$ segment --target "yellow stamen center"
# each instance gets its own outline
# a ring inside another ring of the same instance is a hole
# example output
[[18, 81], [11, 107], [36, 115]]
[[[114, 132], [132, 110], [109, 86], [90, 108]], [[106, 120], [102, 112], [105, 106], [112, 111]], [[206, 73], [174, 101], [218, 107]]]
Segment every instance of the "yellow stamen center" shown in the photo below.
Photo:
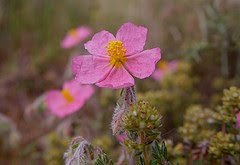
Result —
[[166, 70], [167, 69], [167, 65], [168, 65], [166, 61], [160, 61], [158, 64], [158, 68], [162, 70]]
[[126, 55], [126, 49], [124, 47], [123, 43], [120, 41], [110, 41], [106, 47], [107, 49], [107, 55], [110, 56], [110, 65], [114, 66], [118, 68], [122, 66], [127, 60]]
[[77, 37], [78, 33], [77, 29], [73, 29], [69, 30], [68, 34], [72, 37], [75, 38]]
[[62, 96], [64, 97], [67, 102], [72, 102], [74, 99], [70, 92], [66, 89], [63, 89], [61, 92]]

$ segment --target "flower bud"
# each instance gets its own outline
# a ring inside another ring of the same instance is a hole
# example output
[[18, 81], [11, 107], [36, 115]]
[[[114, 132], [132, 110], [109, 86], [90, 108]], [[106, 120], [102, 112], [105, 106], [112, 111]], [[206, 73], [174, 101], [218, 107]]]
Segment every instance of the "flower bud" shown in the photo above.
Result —
[[146, 130], [150, 131], [159, 130], [159, 129], [161, 125], [160, 120], [161, 122], [161, 117], [158, 110], [151, 106], [146, 102], [144, 101], [140, 101], [139, 103], [135, 105], [135, 104], [131, 106], [129, 112], [124, 115], [123, 122], [124, 129], [131, 131], [136, 131], [140, 129], [141, 130]]

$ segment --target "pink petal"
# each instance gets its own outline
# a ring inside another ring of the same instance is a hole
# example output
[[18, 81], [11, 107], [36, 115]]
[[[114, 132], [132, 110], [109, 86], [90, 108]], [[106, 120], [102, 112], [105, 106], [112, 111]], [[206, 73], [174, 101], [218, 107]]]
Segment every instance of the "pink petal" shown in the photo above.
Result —
[[134, 76], [141, 79], [148, 77], [154, 72], [156, 63], [160, 60], [161, 57], [160, 48], [153, 48], [155, 49], [146, 50], [140, 53], [127, 57], [127, 62], [124, 64], [129, 71]]
[[78, 83], [74, 80], [69, 80], [71, 81], [66, 81], [63, 86], [63, 89], [68, 89], [66, 90], [70, 91], [71, 95], [72, 94], [79, 91], [80, 87], [79, 83]]
[[62, 95], [61, 96], [61, 92], [58, 90], [49, 90], [51, 91], [47, 92], [45, 98], [48, 109], [53, 110], [57, 109], [60, 106], [64, 106], [62, 105], [66, 104], [66, 102]]
[[85, 101], [86, 100], [82, 97], [81, 99], [77, 98], [74, 98], [74, 101], [70, 103], [65, 100], [61, 94], [61, 92], [57, 90], [53, 90], [48, 92], [47, 92], [46, 96], [46, 100], [47, 106], [51, 113], [61, 118], [62, 118], [75, 112], [79, 110], [84, 105]]
[[65, 82], [63, 88], [63, 89], [67, 89], [74, 97], [76, 99], [82, 99], [82, 98], [86, 100], [87, 99], [94, 93], [94, 90], [92, 86], [88, 85], [83, 85], [79, 83], [75, 80], [72, 80]]
[[164, 76], [164, 71], [163, 71], [160, 69], [156, 69], [152, 75], [152, 77], [156, 80], [161, 80]]
[[88, 85], [82, 85], [73, 80], [63, 83], [65, 84], [64, 85], [63, 89], [64, 89], [68, 90], [73, 97], [74, 98], [72, 102], [70, 102], [66, 101], [64, 97], [62, 96], [61, 91], [57, 90], [52, 90], [46, 93], [46, 100], [47, 106], [51, 113], [61, 118], [71, 114], [81, 109], [88, 98], [92, 95], [94, 91], [92, 87]]
[[106, 53], [107, 51], [105, 47], [106, 47], [109, 41], [111, 41], [116, 40], [114, 36], [112, 35], [114, 34], [108, 33], [110, 32], [103, 30], [105, 31], [102, 31], [98, 33], [97, 33], [93, 36], [92, 40], [88, 41], [85, 45], [84, 43], [85, 49], [87, 49], [90, 54], [104, 56], [104, 55], [107, 56]]
[[74, 36], [74, 37], [68, 34], [66, 36], [61, 43], [61, 47], [65, 49], [67, 49], [71, 48], [76, 45], [78, 44], [90, 35], [92, 32], [90, 28], [83, 26], [79, 27], [77, 29], [77, 36]]
[[[83, 86], [81, 92], [81, 96], [83, 96], [86, 100], [90, 98], [93, 94], [94, 92], [94, 88], [92, 86], [88, 85], [81, 85]], [[75, 96], [78, 97], [79, 93]]]
[[85, 102], [85, 100], [83, 99], [76, 99], [71, 103], [67, 104], [59, 108], [59, 111], [58, 109], [57, 114], [60, 116], [58, 117], [63, 117], [67, 115], [69, 115], [81, 109], [83, 106]]
[[137, 53], [143, 50], [145, 43], [147, 35], [147, 30], [146, 28], [141, 26], [137, 26], [131, 23], [126, 23], [121, 26], [116, 35], [117, 40], [119, 40], [123, 42], [124, 44], [125, 49], [126, 47], [127, 53], [125, 54], [129, 55], [135, 53]]
[[75, 112], [79, 110], [83, 107], [84, 103], [84, 100], [77, 100], [71, 103], [65, 104], [54, 109], [50, 109], [51, 113], [61, 118], [62, 118]]
[[46, 101], [48, 108], [52, 114], [53, 114], [61, 118], [72, 113], [76, 111], [83, 106], [84, 102], [84, 100], [76, 100], [71, 103], [68, 103], [61, 94], [61, 92], [57, 90], [53, 90], [48, 92], [47, 91], [46, 97]]
[[94, 88], [92, 86], [88, 85], [82, 85], [82, 89], [81, 87], [80, 92], [74, 94], [74, 97], [77, 99], [81, 99], [82, 98], [86, 101], [88, 99], [92, 96], [94, 92]]
[[109, 75], [108, 75], [106, 79], [96, 84], [96, 85], [100, 87], [111, 88], [122, 88], [132, 86], [134, 85], [134, 80], [133, 78], [127, 71], [124, 67], [118, 68], [114, 67], [111, 71]]
[[71, 48], [77, 44], [78, 43], [77, 39], [74, 38], [70, 36], [66, 36], [66, 38], [64, 38], [64, 39], [61, 43], [61, 47], [65, 49], [67, 49]]
[[77, 30], [78, 34], [77, 32], [78, 38], [80, 38], [82, 40], [89, 36], [92, 32], [93, 31], [89, 28], [85, 26], [80, 26], [82, 27], [78, 27]]
[[159, 69], [156, 69], [152, 75], [152, 77], [156, 80], [161, 81], [164, 77], [166, 74], [175, 72], [177, 70], [179, 63], [179, 61], [175, 60], [171, 61], [167, 63], [167, 68], [163, 69], [157, 68]]
[[172, 60], [174, 61], [170, 61], [168, 65], [169, 70], [173, 72], [177, 70], [179, 63], [179, 61], [177, 60]]
[[81, 56], [77, 56], [72, 59], [72, 68], [73, 72], [75, 75], [75, 80], [83, 84], [91, 84], [102, 81], [103, 80], [106, 78], [112, 68], [112, 66], [110, 66], [109, 58], [103, 58], [98, 56], [88, 55], [83, 55]]

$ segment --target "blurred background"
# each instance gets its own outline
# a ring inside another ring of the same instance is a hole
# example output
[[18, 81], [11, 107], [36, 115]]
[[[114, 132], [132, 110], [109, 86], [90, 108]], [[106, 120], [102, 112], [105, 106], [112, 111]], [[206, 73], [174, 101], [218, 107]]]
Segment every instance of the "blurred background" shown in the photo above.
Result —
[[137, 81], [138, 98], [148, 101], [161, 111], [163, 122], [162, 134], [163, 138], [170, 139], [175, 143], [183, 139], [178, 132], [178, 127], [183, 126], [185, 110], [192, 105], [199, 104], [215, 109], [216, 105], [221, 103], [222, 90], [233, 85], [240, 86], [240, 0], [120, 0], [50, 0], [0, 0], [0, 129], [0, 164], [63, 164], [62, 156], [66, 149], [72, 137], [80, 135], [97, 145], [101, 146], [106, 152], [111, 154], [113, 159], [117, 159], [121, 147], [111, 132], [110, 126], [113, 110], [119, 94], [119, 90], [103, 89], [96, 89], [94, 96], [90, 99], [80, 111], [63, 119], [59, 119], [45, 112], [46, 108], [42, 99], [43, 94], [50, 89], [59, 89], [66, 80], [71, 79], [69, 72], [70, 57], [74, 54], [83, 54], [87, 53], [83, 45], [91, 36], [74, 48], [65, 50], [60, 47], [61, 42], [68, 30], [83, 25], [92, 29], [93, 34], [104, 29], [114, 34], [122, 24], [129, 21], [148, 28], [148, 35], [146, 49], [160, 46], [162, 53], [162, 59], [166, 61], [176, 60], [180, 62], [178, 69], [174, 74], [170, 74], [160, 81], [149, 78], [142, 81]]

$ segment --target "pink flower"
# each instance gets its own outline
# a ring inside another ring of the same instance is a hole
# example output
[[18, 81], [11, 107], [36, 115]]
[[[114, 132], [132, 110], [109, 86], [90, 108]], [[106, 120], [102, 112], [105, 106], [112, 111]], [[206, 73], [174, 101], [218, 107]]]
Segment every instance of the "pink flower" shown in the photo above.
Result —
[[122, 88], [132, 86], [134, 85], [134, 79], [132, 76], [142, 79], [150, 76], [154, 72], [155, 68], [155, 64], [160, 60], [161, 56], [160, 52], [160, 48], [156, 48], [147, 50], [143, 50], [145, 44], [147, 33], [147, 29], [141, 26], [137, 26], [131, 23], [124, 23], [120, 28], [117, 33], [115, 38], [112, 34], [105, 30], [95, 34], [91, 40], [85, 44], [85, 47], [91, 55], [87, 55], [77, 56], [73, 58], [72, 63], [72, 68], [75, 75], [75, 79], [79, 82], [83, 84], [95, 84], [100, 87], [113, 88]]
[[179, 61], [175, 60], [168, 62], [164, 61], [160, 61], [157, 66], [157, 68], [153, 74], [152, 75], [153, 78], [157, 80], [161, 81], [164, 76], [169, 73], [175, 72], [176, 71], [179, 64]]
[[61, 43], [61, 47], [65, 49], [67, 49], [71, 48], [79, 43], [88, 37], [92, 32], [90, 28], [84, 26], [80, 26], [82, 27], [79, 27], [75, 29], [71, 29], [67, 34]]
[[47, 106], [51, 113], [61, 118], [62, 118], [75, 112], [82, 108], [84, 104], [91, 96], [93, 94], [94, 90], [91, 86], [87, 85], [82, 85], [73, 80], [64, 83], [63, 88], [60, 92], [60, 90], [50, 90], [50, 91], [46, 93], [46, 97], [45, 98]]
[[236, 127], [240, 129], [240, 111], [237, 115], [237, 122]]

